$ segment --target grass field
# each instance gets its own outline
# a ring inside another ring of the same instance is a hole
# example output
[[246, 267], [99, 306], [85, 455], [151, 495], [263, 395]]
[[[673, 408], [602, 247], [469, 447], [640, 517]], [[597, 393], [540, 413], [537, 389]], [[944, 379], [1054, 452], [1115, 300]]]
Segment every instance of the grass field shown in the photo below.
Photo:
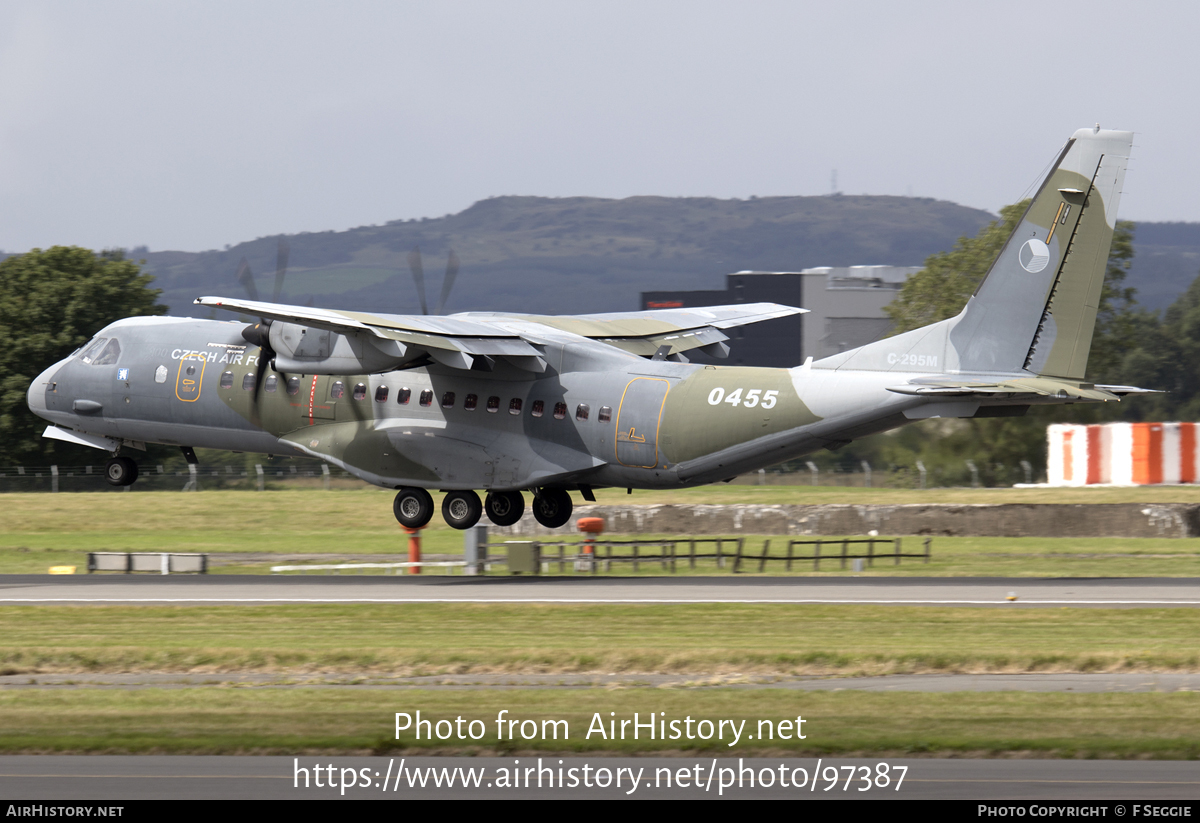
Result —
[[[938, 608], [753, 605], [571, 605], [409, 604], [401, 605], [210, 607], [0, 607], [0, 672], [34, 685], [42, 673], [74, 673], [73, 685], [0, 688], [0, 753], [333, 753], [708, 752], [714, 754], [815, 754], [1200, 758], [1200, 696], [1196, 694], [887, 693], [686, 687], [422, 689], [374, 687], [384, 676], [479, 672], [548, 673], [697, 673], [696, 682], [747, 675], [1156, 670], [1200, 670], [1200, 614], [1192, 610], [1046, 610], [1010, 611]], [[806, 739], [721, 741], [616, 741], [584, 736], [595, 712], [629, 718], [635, 713], [666, 712], [665, 717], [746, 720], [748, 732], [761, 721], [806, 717]], [[479, 740], [443, 742], [394, 737], [394, 713], [419, 709], [426, 719], [483, 719], [488, 733]], [[90, 673], [185, 672], [211, 675], [212, 686], [94, 688]], [[567, 740], [498, 740], [494, 719], [502, 708], [518, 719], [567, 719], [572, 735]], [[279, 679], [266, 685], [224, 684], [222, 672], [273, 672]], [[321, 674], [345, 674], [344, 685], [317, 687], [304, 684]]]
[[[707, 677], [1066, 671], [1200, 671], [1200, 612], [1189, 609], [963, 609], [919, 607], [779, 605], [575, 605], [405, 604], [401, 605], [172, 607], [0, 607], [0, 674], [35, 680], [40, 673], [75, 674], [83, 685], [91, 673], [212, 673], [268, 673], [294, 685], [328, 672], [362, 684], [317, 688], [304, 685], [104, 688], [63, 686], [0, 688], [0, 752], [177, 753], [521, 752], [526, 751], [673, 752], [909, 755], [1199, 758], [1200, 698], [1194, 694], [875, 693], [716, 688], [375, 689], [371, 676], [467, 673], [674, 673]], [[406, 539], [391, 515], [391, 495], [383, 491], [263, 491], [0, 495], [0, 572], [39, 571], [61, 563], [83, 566], [87, 550], [199, 551], [234, 561], [216, 570], [263, 573], [271, 563], [300, 556], [401, 555]], [[866, 574], [1059, 576], [1200, 575], [1200, 540], [935, 538], [932, 562], [881, 563]], [[723, 485], [671, 493], [599, 492], [601, 503], [1200, 502], [1200, 488], [1051, 490], [902, 490]], [[809, 723], [804, 741], [743, 741], [733, 748], [705, 741], [619, 742], [581, 738], [594, 712], [649, 712], [756, 721], [805, 715]], [[425, 716], [488, 720], [486, 737], [462, 745], [393, 738], [393, 712], [420, 709]], [[571, 739], [532, 743], [496, 739], [494, 719], [500, 708], [529, 719], [568, 719]], [[423, 535], [426, 553], [460, 553], [463, 536], [435, 522]], [[763, 537], [745, 536], [748, 553], [761, 551]], [[663, 574], [661, 567], [647, 563], [640, 573]], [[844, 574], [833, 561], [819, 574]], [[783, 538], [771, 537], [773, 554], [782, 551]], [[795, 574], [812, 574], [811, 564], [797, 564]]]
[[[306, 490], [270, 492], [216, 491], [187, 494], [161, 492], [137, 494], [5, 494], [0, 501], [0, 573], [44, 573], [52, 565], [73, 565], [85, 570], [87, 551], [157, 551], [200, 552], [212, 555], [214, 573], [267, 573], [269, 567], [308, 554], [308, 562], [323, 563], [322, 555], [383, 560], [406, 559], [407, 537], [391, 516], [391, 494], [381, 490], [333, 491]], [[1112, 576], [1200, 576], [1200, 539], [1046, 538], [938, 538], [934, 539], [932, 563], [906, 559], [898, 567], [889, 561], [878, 562], [865, 573], [881, 575]], [[934, 492], [831, 488], [722, 486], [684, 492], [619, 494], [611, 490], [599, 492], [600, 502], [644, 502], [690, 496], [729, 502], [765, 496], [776, 502], [804, 502], [809, 492], [818, 493], [822, 502], [910, 502], [913, 498], [946, 503], [1038, 497], [1041, 502], [1072, 502], [1095, 494], [1097, 502], [1200, 502], [1200, 490], [1181, 488], [1066, 490], [938, 490]], [[421, 537], [426, 554], [460, 554], [462, 534], [443, 525], [437, 517]], [[794, 574], [850, 574], [836, 562], [823, 562], [819, 570], [799, 561], [793, 565]], [[744, 535], [747, 554], [759, 555], [767, 536]], [[701, 562], [696, 573], [729, 573], [732, 567]], [[771, 536], [771, 555], [783, 556], [786, 538]], [[649, 562], [638, 569], [641, 574], [664, 574], [662, 566]], [[767, 574], [784, 573], [784, 564], [774, 561], [764, 568]], [[921, 551], [921, 539], [909, 538], [904, 551]], [[757, 562], [746, 562], [739, 572], [757, 574]], [[628, 565], [621, 566], [621, 575], [634, 572]], [[670, 535], [642, 535], [646, 540]], [[676, 564], [683, 573], [688, 564]]]
[[[699, 753], [728, 756], [799, 755], [852, 755], [1033, 756], [1186, 759], [1200, 758], [1200, 694], [1047, 695], [950, 693], [923, 700], [913, 694], [828, 692], [630, 689], [622, 690], [386, 691], [346, 688], [232, 688], [113, 690], [68, 689], [0, 691], [0, 715], [5, 720], [0, 753], [191, 754], [307, 754], [311, 753], [520, 754], [528, 752]], [[588, 734], [595, 712], [607, 719], [621, 720], [663, 711], [662, 719], [746, 722], [735, 746], [729, 726], [722, 728], [724, 739], [658, 740], [639, 739], [611, 740]], [[424, 719], [481, 719], [486, 731], [480, 740], [417, 741], [411, 731], [395, 735], [395, 713], [420, 710]], [[495, 719], [502, 709], [510, 719], [535, 721], [550, 720], [567, 720], [566, 731], [544, 740], [498, 739]], [[803, 716], [805, 739], [760, 739], [759, 721], [793, 720]]]
[[651, 605], [409, 604], [390, 605], [7, 607], [0, 608], [0, 674], [131, 672], [272, 672], [291, 675], [327, 672], [420, 675], [477, 672], [570, 673], [581, 672], [813, 674], [853, 675], [922, 672], [1133, 671], [1200, 671], [1200, 611], [1189, 609], [1047, 609], [1006, 611], [958, 608], [755, 604]]

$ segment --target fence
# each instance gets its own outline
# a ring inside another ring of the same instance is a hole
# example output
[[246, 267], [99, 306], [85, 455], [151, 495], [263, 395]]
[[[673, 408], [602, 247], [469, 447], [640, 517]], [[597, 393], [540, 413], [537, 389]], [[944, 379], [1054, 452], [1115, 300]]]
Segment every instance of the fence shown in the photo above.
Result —
[[[844, 570], [848, 560], [863, 559], [868, 566], [891, 559], [898, 566], [903, 557], [930, 561], [932, 538], [926, 538], [920, 553], [904, 553], [901, 538], [855, 538], [788, 540], [782, 554], [771, 554], [772, 539], [765, 540], [758, 554], [748, 552], [745, 538], [718, 537], [674, 540], [613, 540], [589, 542], [564, 541], [560, 542], [524, 541], [483, 544], [477, 560], [378, 563], [306, 564], [272, 566], [271, 573], [300, 572], [369, 573], [375, 570], [398, 575], [408, 568], [443, 568], [448, 575], [460, 568], [464, 574], [485, 574], [498, 565], [509, 566], [510, 573], [522, 568], [531, 554], [542, 571], [551, 571], [556, 563], [559, 573], [608, 573], [621, 564], [629, 563], [633, 572], [638, 572], [642, 564], [658, 564], [661, 570], [676, 574], [678, 565], [685, 561], [690, 570], [695, 570], [697, 561], [714, 560], [718, 568], [729, 568], [732, 573], [741, 573], [744, 565], [757, 564], [757, 572], [764, 572], [768, 563], [784, 563], [784, 571], [792, 571], [796, 563], [811, 561], [818, 572], [822, 561], [838, 561]], [[797, 553], [797, 547], [810, 547], [811, 553]], [[834, 553], [823, 553], [828, 546]]]
[[[313, 460], [309, 463], [291, 463], [297, 458], [289, 458], [288, 464], [222, 465], [190, 465], [184, 467], [142, 464], [137, 482], [129, 487], [112, 487], [104, 479], [104, 463], [81, 466], [0, 467], [0, 492], [115, 491], [193, 491], [205, 489], [235, 489], [258, 490], [285, 485], [318, 488], [361, 488], [367, 484], [345, 471]], [[738, 477], [735, 482], [740, 485], [768, 485], [903, 488], [919, 489], [952, 486], [997, 486], [1032, 482], [1036, 475], [1027, 460], [1013, 467], [998, 466], [978, 467], [971, 461], [965, 461], [957, 472], [945, 472], [940, 466], [927, 472], [920, 462], [914, 467], [871, 468], [864, 460], [855, 470], [845, 467], [818, 469], [813, 463], [810, 468], [784, 472], [764, 470]]]
[[138, 479], [132, 486], [112, 487], [105, 478], [103, 463], [82, 466], [0, 467], [0, 492], [190, 491], [227, 489], [264, 490], [269, 487], [302, 485], [314, 488], [358, 488], [368, 485], [346, 471], [314, 461], [312, 465], [290, 465], [278, 466], [258, 464], [251, 466], [213, 465], [191, 465], [167, 468], [163, 465], [141, 465]]
[[[545, 571], [557, 563], [559, 573], [565, 573], [569, 564], [573, 570], [596, 574], [602, 564], [605, 573], [612, 571], [613, 564], [629, 563], [635, 573], [643, 563], [658, 563], [661, 570], [675, 573], [679, 562], [686, 561], [690, 570], [695, 570], [697, 560], [715, 560], [718, 568], [730, 567], [733, 573], [740, 573], [743, 563], [757, 562], [757, 571], [764, 572], [768, 563], [784, 563], [784, 571], [792, 571], [795, 563], [812, 561], [814, 571], [819, 571], [821, 561], [839, 561], [841, 569], [846, 569], [847, 560], [863, 559], [867, 566], [873, 566], [876, 560], [891, 560], [898, 566], [903, 558], [920, 559], [927, 564], [931, 557], [932, 538], [925, 538], [923, 548], [919, 553], [905, 553], [902, 549], [902, 538], [862, 538], [788, 540], [783, 554], [771, 554], [771, 538], [765, 540], [758, 555], [746, 552], [745, 538], [699, 538], [683, 540], [647, 540], [578, 542], [532, 542], [540, 554], [541, 565]], [[501, 562], [491, 556], [491, 549], [509, 548], [502, 544], [487, 544], [489, 563]], [[797, 554], [796, 547], [811, 547], [811, 554]], [[834, 547], [834, 554], [822, 554], [825, 547]], [[657, 550], [657, 553], [644, 553], [644, 549]], [[851, 549], [866, 546], [861, 552]]]

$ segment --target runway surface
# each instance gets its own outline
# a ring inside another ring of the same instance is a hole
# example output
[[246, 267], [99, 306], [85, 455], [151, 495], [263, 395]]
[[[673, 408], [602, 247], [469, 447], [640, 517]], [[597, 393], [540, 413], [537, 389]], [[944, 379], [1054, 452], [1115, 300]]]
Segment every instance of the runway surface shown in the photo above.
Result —
[[[1200, 765], [1194, 762], [1156, 761], [1001, 760], [882, 758], [816, 758], [658, 757], [629, 758], [561, 756], [463, 757], [306, 757], [167, 756], [0, 756], [0, 794], [7, 802], [75, 800], [198, 799], [531, 799], [752, 799], [841, 800], [944, 799], [1000, 801], [1079, 801], [1090, 804], [1135, 800], [1140, 803], [1176, 800], [1191, 808], [1200, 793]], [[502, 788], [502, 768], [511, 780], [513, 770], [528, 771], [529, 786]], [[455, 776], [455, 786], [434, 787], [430, 769]], [[470, 769], [479, 777], [479, 787], [462, 788], [462, 776]], [[641, 777], [634, 789], [627, 769]], [[622, 785], [615, 785], [616, 769], [623, 770]], [[570, 769], [574, 769], [579, 785], [570, 786]], [[544, 770], [542, 787], [537, 786], [539, 764]], [[560, 763], [566, 788], [558, 788]], [[683, 772], [687, 786], [677, 785]], [[354, 784], [343, 793], [342, 782]]]
[[877, 578], [733, 577], [633, 577], [269, 576], [0, 575], [0, 605], [28, 604], [197, 604], [478, 602], [483, 603], [752, 603], [926, 605], [1020, 608], [1037, 607], [1200, 607], [1200, 578]]

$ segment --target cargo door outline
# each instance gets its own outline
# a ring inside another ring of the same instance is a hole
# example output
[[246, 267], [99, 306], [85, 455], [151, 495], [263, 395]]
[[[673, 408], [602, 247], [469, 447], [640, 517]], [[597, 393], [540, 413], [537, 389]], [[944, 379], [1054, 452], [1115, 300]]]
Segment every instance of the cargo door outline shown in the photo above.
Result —
[[302, 416], [310, 426], [321, 420], [333, 420], [336, 416], [336, 401], [330, 397], [331, 384], [329, 376], [319, 375], [313, 375], [307, 386], [302, 384], [301, 394], [307, 391], [307, 397], [301, 404]]
[[616, 460], [623, 466], [642, 468], [655, 468], [659, 462], [657, 444], [662, 412], [671, 382], [661, 378], [638, 377], [630, 381], [625, 388], [617, 413], [615, 443]]
[[[194, 402], [198, 400], [201, 393], [204, 372], [207, 360], [204, 354], [199, 352], [195, 352], [181, 357], [177, 373], [175, 392], [177, 399], [183, 402]], [[190, 374], [184, 366], [193, 367]], [[199, 364], [198, 370], [194, 368], [198, 360]]]

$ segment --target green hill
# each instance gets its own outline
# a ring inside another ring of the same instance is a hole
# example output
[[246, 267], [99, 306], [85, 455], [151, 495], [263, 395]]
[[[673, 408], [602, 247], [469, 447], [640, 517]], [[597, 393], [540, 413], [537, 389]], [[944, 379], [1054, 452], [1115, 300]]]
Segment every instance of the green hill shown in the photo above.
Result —
[[[435, 219], [406, 220], [342, 231], [289, 235], [290, 265], [282, 301], [338, 308], [413, 313], [420, 310], [405, 257], [418, 244], [424, 256], [430, 307], [436, 304], [448, 250], [453, 248], [461, 259], [460, 275], [446, 311], [486, 310], [573, 313], [637, 309], [640, 291], [721, 287], [723, 274], [745, 269], [792, 270], [811, 266], [869, 264], [920, 265], [929, 254], [950, 248], [961, 235], [971, 235], [994, 217], [987, 212], [933, 199], [878, 196], [827, 196], [737, 199], [638, 197], [624, 199], [500, 197], [484, 200], [459, 213]], [[269, 297], [273, 288], [277, 237], [264, 237], [219, 251], [150, 253], [143, 255], [173, 314], [194, 314], [193, 298], [203, 294], [245, 296], [234, 276], [242, 256], [250, 262], [261, 295]]]

